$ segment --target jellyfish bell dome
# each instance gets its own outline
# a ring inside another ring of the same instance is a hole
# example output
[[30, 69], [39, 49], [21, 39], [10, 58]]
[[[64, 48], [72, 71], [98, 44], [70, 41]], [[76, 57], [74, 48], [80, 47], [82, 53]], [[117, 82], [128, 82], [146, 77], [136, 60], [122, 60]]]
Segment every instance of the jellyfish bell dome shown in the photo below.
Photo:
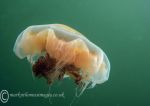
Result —
[[50, 24], [46, 25], [36, 25], [30, 26], [27, 28], [18, 36], [13, 49], [14, 53], [21, 59], [26, 58], [31, 63], [33, 72], [34, 72], [35, 76], [40, 77], [44, 77], [50, 85], [55, 80], [59, 80], [64, 78], [68, 78], [66, 76], [70, 77], [74, 79], [76, 84], [81, 85], [82, 93], [88, 85], [92, 89], [96, 84], [100, 84], [108, 80], [109, 76], [110, 68], [110, 63], [106, 55], [102, 49], [93, 43], [89, 40], [82, 34], [74, 29], [68, 26], [61, 24]]

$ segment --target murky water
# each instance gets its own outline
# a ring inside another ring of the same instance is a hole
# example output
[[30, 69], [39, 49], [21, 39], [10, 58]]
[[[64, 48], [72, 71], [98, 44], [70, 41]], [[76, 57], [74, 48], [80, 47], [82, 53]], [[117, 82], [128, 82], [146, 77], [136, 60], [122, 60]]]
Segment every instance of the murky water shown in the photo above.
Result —
[[26, 93], [24, 92], [33, 93], [48, 93], [46, 92], [56, 93], [60, 94], [64, 92], [65, 98], [58, 97], [54, 97], [50, 99], [29, 97], [23, 98], [10, 98], [6, 104], [7, 105], [13, 104], [14, 105], [25, 105], [29, 104], [34, 105], [40, 105], [47, 106], [45, 105], [55, 106], [60, 104], [65, 106], [71, 104], [75, 95], [75, 91], [76, 87], [73, 80], [68, 80], [66, 79], [60, 82], [56, 82], [49, 90], [49, 87], [44, 79], [33, 78], [30, 65], [25, 60], [21, 60], [16, 57], [12, 51], [16, 38], [20, 32], [30, 25], [41, 24], [56, 23], [60, 23], [68, 25], [78, 30], [86, 36], [86, 37], [99, 46], [105, 51], [108, 56], [110, 60], [111, 66], [110, 78], [106, 83], [96, 86], [95, 88], [86, 90], [83, 95], [79, 98], [74, 99], [73, 106], [79, 105], [96, 106], [134, 106], [132, 105], [141, 106], [150, 105], [150, 100], [149, 102], [150, 94], [150, 61], [149, 63], [150, 55], [150, 13], [150, 2], [147, 0], [128, 0], [124, 1], [116, 0], [109, 1], [95, 0], [47, 0], [43, 1], [37, 0], [23, 0], [25, 1], [18, 0], [12, 1], [8, 0], [4, 0], [0, 2], [0, 49], [1, 53], [0, 64], [0, 90], [5, 89], [10, 93]]

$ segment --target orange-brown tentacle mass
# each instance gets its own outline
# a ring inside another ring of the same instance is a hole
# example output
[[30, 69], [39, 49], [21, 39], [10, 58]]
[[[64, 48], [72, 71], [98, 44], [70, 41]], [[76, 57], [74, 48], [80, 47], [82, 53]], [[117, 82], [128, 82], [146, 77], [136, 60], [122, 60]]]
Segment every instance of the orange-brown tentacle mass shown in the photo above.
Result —
[[76, 84], [80, 84], [80, 82], [82, 78], [80, 74], [80, 68], [75, 67], [73, 64], [67, 64], [61, 69], [56, 71], [59, 71], [58, 74], [59, 75], [55, 75], [57, 76], [53, 78], [52, 76], [54, 76], [55, 72], [56, 72], [55, 67], [57, 62], [56, 59], [52, 58], [47, 54], [44, 56], [39, 57], [37, 61], [36, 61], [34, 65], [33, 63], [32, 69], [35, 76], [41, 78], [39, 77], [44, 77], [47, 81], [49, 84], [53, 82], [53, 80], [57, 79], [59, 80], [63, 79], [64, 75], [67, 74], [72, 77], [73, 77], [73, 80], [74, 78]]

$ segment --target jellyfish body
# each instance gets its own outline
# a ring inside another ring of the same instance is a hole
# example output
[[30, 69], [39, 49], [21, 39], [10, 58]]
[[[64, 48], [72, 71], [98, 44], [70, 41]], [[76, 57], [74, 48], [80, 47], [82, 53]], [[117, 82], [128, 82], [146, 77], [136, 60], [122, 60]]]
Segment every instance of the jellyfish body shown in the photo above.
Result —
[[83, 91], [89, 84], [92, 89], [96, 84], [100, 84], [108, 80], [109, 76], [110, 68], [110, 64], [108, 59], [106, 55], [101, 48], [100, 48], [96, 45], [90, 41], [83, 35], [79, 32], [65, 25], [59, 24], [52, 24], [48, 25], [39, 25], [31, 26], [25, 29], [18, 37], [15, 43], [13, 51], [14, 51], [17, 56], [21, 59], [22, 59], [26, 57], [31, 64], [33, 68], [32, 69], [35, 75], [36, 76], [40, 77], [44, 77], [47, 79], [48, 83], [52, 83], [54, 80], [61, 79], [69, 77], [71, 77], [75, 80], [76, 84], [81, 85]]

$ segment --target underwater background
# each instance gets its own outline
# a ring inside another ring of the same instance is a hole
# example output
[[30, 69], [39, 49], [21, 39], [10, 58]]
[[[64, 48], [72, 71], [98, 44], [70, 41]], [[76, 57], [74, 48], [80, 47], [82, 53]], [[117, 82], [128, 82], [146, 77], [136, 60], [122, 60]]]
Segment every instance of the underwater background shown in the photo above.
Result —
[[[83, 106], [81, 105], [90, 106], [150, 106], [150, 0], [0, 0], [0, 90], [6, 90], [10, 93], [19, 94], [24, 93], [28, 94], [33, 93], [54, 93], [58, 94], [63, 93], [65, 97], [53, 97], [49, 98], [35, 97], [10, 97], [7, 103], [3, 104], [0, 100], [0, 105], [13, 105], [17, 106], [22, 105], [28, 105], [57, 106], [68, 106], [72, 103], [72, 105], [73, 106]], [[20, 60], [13, 52], [13, 47], [16, 39], [19, 34], [26, 28], [31, 25], [46, 24], [51, 24], [53, 23], [58, 23], [65, 24], [74, 28], [83, 33], [86, 37], [104, 50], [110, 60], [111, 66], [110, 76], [108, 81], [91, 89], [86, 90], [79, 98], [74, 99], [73, 104], [72, 102], [75, 94], [75, 90], [76, 86], [72, 79], [64, 79], [63, 81], [57, 82], [51, 87], [48, 86], [45, 79], [41, 78], [42, 79], [35, 78], [32, 74], [31, 67], [26, 59]], [[3, 96], [6, 98], [7, 94]]]

